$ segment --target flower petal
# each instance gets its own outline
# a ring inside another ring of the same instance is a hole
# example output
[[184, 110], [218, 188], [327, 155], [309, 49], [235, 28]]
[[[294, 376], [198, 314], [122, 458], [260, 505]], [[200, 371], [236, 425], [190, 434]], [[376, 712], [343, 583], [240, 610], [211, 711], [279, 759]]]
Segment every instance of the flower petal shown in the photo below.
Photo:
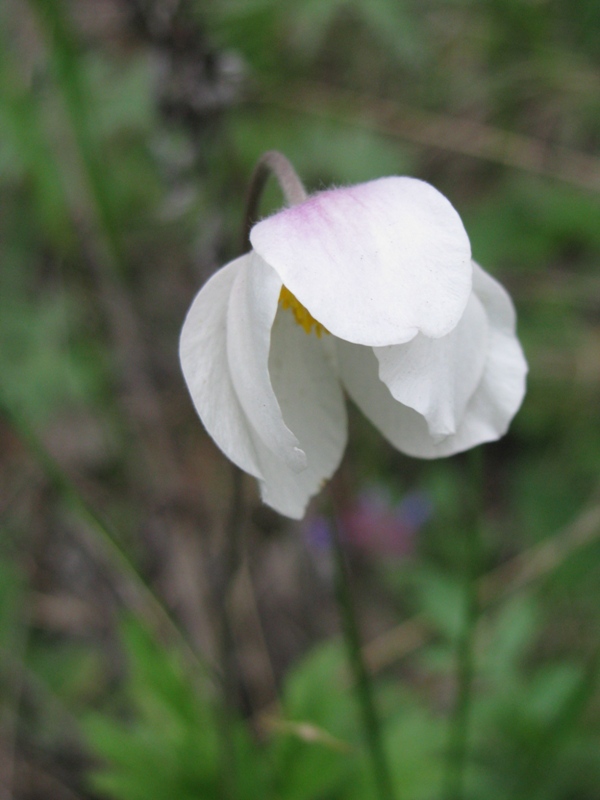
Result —
[[379, 363], [372, 348], [348, 343], [338, 340], [338, 359], [341, 378], [344, 386], [352, 399], [377, 429], [400, 451], [409, 455], [425, 458], [443, 454], [437, 452], [439, 447], [429, 433], [426, 421], [419, 413], [395, 400], [387, 387], [379, 378]]
[[231, 377], [240, 403], [252, 427], [264, 444], [278, 459], [297, 472], [306, 468], [306, 456], [300, 447], [296, 437], [284, 422], [280, 406], [272, 386], [268, 366], [271, 341], [271, 329], [277, 312], [279, 296], [282, 284], [277, 274], [254, 252], [250, 252], [247, 256], [239, 260], [240, 265], [236, 279], [231, 289], [227, 319], [227, 355]]
[[232, 262], [213, 275], [196, 296], [187, 315], [181, 332], [179, 353], [183, 373], [194, 405], [209, 434], [228, 458], [245, 471], [257, 477], [261, 477], [253, 435], [239, 402], [230, 376], [226, 348], [227, 309], [232, 286], [248, 256], [246, 255]]
[[474, 262], [474, 289], [485, 308], [490, 326], [490, 343], [487, 362], [482, 379], [467, 408], [462, 434], [466, 442], [490, 441], [499, 438], [504, 434], [522, 402], [525, 394], [528, 366], [516, 333], [516, 314], [510, 297], [503, 287], [478, 265]]
[[448, 200], [429, 184], [408, 177], [389, 177], [351, 187], [321, 192], [258, 223], [251, 231], [252, 246], [275, 270], [285, 285], [320, 323], [338, 337], [354, 343], [377, 346], [408, 342], [420, 332], [435, 338], [445, 335], [455, 327], [465, 308], [471, 289], [470, 243], [459, 216]]
[[[228, 458], [244, 470], [258, 478], [264, 501], [281, 513], [293, 518], [301, 518], [309, 500], [334, 473], [340, 462], [346, 442], [346, 413], [343, 392], [327, 353], [331, 337], [318, 338], [315, 334], [308, 335], [296, 324], [292, 313], [275, 307], [276, 317], [271, 330], [268, 314], [260, 307], [262, 298], [269, 309], [271, 269], [251, 254], [246, 254], [215, 273], [195, 298], [184, 323], [180, 343], [180, 357], [185, 378], [196, 409], [208, 432]], [[273, 438], [287, 431], [307, 463], [300, 473], [285, 447], [269, 448], [254, 423], [256, 407], [263, 405], [274, 409]], [[251, 418], [247, 417], [232, 379], [232, 368], [235, 374]], [[264, 353], [265, 327], [269, 331], [263, 372], [257, 353]], [[245, 358], [249, 375], [240, 374], [238, 366]], [[228, 336], [237, 337], [230, 345], [234, 361], [228, 358]], [[275, 275], [276, 296], [282, 285]], [[253, 395], [248, 399], [247, 385], [253, 386]], [[244, 352], [244, 345], [256, 349], [253, 353]], [[233, 331], [228, 330], [228, 314], [233, 323]], [[256, 303], [261, 313], [253, 315]]]
[[456, 327], [444, 337], [432, 339], [419, 334], [409, 343], [373, 349], [379, 361], [379, 377], [387, 386], [395, 399], [418, 412], [426, 419], [430, 434], [441, 438], [456, 433], [468, 402], [480, 381], [484, 369], [488, 346], [488, 327], [486, 315], [482, 305], [476, 295], [472, 293], [464, 313]]
[[309, 500], [335, 472], [341, 460], [347, 439], [345, 403], [341, 386], [327, 356], [328, 336], [318, 340], [315, 334], [307, 334], [295, 323], [291, 311], [279, 310], [273, 327], [269, 367], [272, 383], [286, 423], [296, 435], [307, 459], [307, 467], [301, 472], [294, 472], [264, 448], [258, 451], [262, 474], [261, 493], [264, 501], [286, 516], [299, 519], [303, 516]]
[[357, 346], [337, 341], [340, 374], [345, 387], [350, 395], [363, 412], [388, 440], [402, 452], [416, 457], [431, 458], [447, 456], [499, 438], [505, 433], [524, 396], [527, 365], [515, 332], [515, 315], [511, 300], [503, 288], [490, 276], [474, 263], [474, 289], [484, 308], [488, 319], [489, 335], [486, 362], [480, 382], [468, 403], [457, 432], [440, 440], [431, 436], [423, 416], [395, 400], [383, 382], [379, 380], [377, 358], [371, 348]]

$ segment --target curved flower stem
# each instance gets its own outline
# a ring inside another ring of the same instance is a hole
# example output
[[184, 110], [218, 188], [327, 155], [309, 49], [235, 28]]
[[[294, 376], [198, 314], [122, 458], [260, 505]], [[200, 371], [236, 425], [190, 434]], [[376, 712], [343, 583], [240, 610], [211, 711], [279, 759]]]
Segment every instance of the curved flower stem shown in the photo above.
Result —
[[364, 733], [369, 753], [378, 794], [380, 800], [395, 800], [389, 768], [384, 748], [380, 722], [376, 707], [372, 684], [361, 648], [359, 629], [346, 556], [341, 539], [340, 531], [334, 514], [331, 514], [332, 541], [335, 560], [335, 586], [337, 602], [342, 620], [343, 631], [348, 659], [353, 678], [353, 686], [360, 709]]
[[306, 199], [307, 193], [300, 179], [288, 159], [278, 151], [267, 151], [261, 157], [257, 163], [251, 177], [248, 191], [242, 238], [242, 252], [246, 252], [250, 247], [249, 233], [258, 215], [259, 204], [268, 178], [272, 175], [276, 178], [288, 206], [292, 206], [302, 202]]
[[478, 588], [478, 580], [481, 564], [480, 510], [482, 502], [482, 450], [478, 448], [470, 453], [467, 507], [464, 523], [464, 610], [463, 627], [458, 639], [456, 652], [457, 692], [456, 700], [450, 723], [443, 797], [447, 800], [463, 800], [465, 792], [465, 782], [468, 759], [468, 749], [475, 670], [476, 629], [480, 613], [480, 602]]
[[[224, 797], [234, 799], [236, 792], [236, 758], [233, 725], [233, 716], [241, 688], [232, 623], [230, 602], [233, 585], [241, 564], [242, 536], [245, 517], [243, 499], [243, 472], [234, 464], [232, 476], [232, 494], [229, 515], [226, 525], [224, 543], [214, 588], [215, 607], [218, 611], [217, 635], [221, 670], [222, 714], [220, 721], [221, 755], [223, 761], [221, 773]], [[276, 151], [268, 151], [260, 158], [250, 179], [242, 232], [241, 252], [246, 252], [250, 248], [249, 234], [258, 212], [263, 191], [270, 175], [274, 175], [278, 181], [287, 203], [292, 205], [305, 199], [306, 193], [302, 184], [291, 164], [282, 154]]]

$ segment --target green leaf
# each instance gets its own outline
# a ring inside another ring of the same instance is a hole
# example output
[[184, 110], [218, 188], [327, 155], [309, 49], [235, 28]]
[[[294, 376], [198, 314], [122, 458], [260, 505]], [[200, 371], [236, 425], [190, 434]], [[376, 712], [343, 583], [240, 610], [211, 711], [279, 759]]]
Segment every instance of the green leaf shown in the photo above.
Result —
[[520, 596], [512, 599], [503, 605], [486, 629], [484, 654], [481, 661], [482, 672], [489, 678], [493, 680], [498, 688], [510, 686], [521, 672], [523, 661], [535, 641], [541, 622], [539, 609], [532, 599]]
[[339, 644], [330, 643], [316, 648], [291, 671], [284, 684], [282, 697], [283, 725], [274, 727], [273, 756], [273, 767], [280, 796], [286, 800], [311, 800], [317, 796], [334, 795], [345, 783], [349, 771], [356, 757], [356, 709], [354, 705], [348, 676], [344, 666], [344, 656]]
[[462, 629], [465, 611], [465, 592], [462, 583], [456, 576], [442, 572], [431, 567], [423, 567], [414, 573], [414, 584], [418, 598], [418, 606], [434, 628], [451, 640], [455, 640], [460, 634]]

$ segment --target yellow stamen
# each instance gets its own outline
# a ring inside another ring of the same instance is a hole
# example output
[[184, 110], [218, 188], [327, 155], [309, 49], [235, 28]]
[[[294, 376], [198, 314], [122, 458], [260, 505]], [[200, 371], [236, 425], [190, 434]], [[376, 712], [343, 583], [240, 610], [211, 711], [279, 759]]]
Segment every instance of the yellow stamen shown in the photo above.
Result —
[[296, 323], [302, 327], [306, 334], [310, 334], [315, 327], [315, 333], [319, 339], [323, 333], [330, 333], [327, 329], [313, 317], [310, 313], [286, 287], [282, 285], [279, 302], [283, 309], [291, 309], [294, 315]]

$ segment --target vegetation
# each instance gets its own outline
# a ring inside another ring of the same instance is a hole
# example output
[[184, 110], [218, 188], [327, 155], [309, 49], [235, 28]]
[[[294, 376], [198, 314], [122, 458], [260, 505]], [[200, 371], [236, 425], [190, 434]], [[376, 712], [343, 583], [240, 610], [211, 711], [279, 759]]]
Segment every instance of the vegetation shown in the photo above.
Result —
[[[284, 151], [310, 189], [405, 173], [428, 180], [450, 198], [465, 222], [476, 259], [509, 288], [518, 310], [519, 333], [530, 364], [528, 396], [507, 437], [472, 454], [432, 463], [407, 459], [390, 448], [358, 414], [351, 416], [350, 448], [335, 485], [355, 606], [395, 796], [400, 800], [595, 800], [600, 790], [600, 414], [600, 44], [600, 5], [594, 0], [304, 0], [27, 0], [5, 0], [0, 9], [0, 781], [5, 798], [36, 798], [358, 800], [379, 798], [344, 650], [334, 588], [334, 554], [327, 532], [327, 511], [318, 501], [305, 522], [291, 525], [260, 505], [251, 482], [243, 485], [245, 511], [239, 553], [231, 552], [232, 470], [202, 430], [186, 393], [177, 358], [178, 332], [192, 298], [208, 275], [239, 252], [246, 186], [255, 161], [267, 149]], [[282, 202], [272, 185], [262, 206], [265, 213]], [[378, 530], [361, 528], [365, 507]]]

